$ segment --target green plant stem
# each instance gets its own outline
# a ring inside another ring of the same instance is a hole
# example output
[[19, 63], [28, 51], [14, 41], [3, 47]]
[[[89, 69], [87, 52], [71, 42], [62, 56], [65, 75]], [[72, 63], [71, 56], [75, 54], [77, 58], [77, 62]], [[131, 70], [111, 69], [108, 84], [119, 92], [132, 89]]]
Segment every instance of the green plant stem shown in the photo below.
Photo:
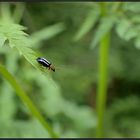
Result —
[[20, 98], [27, 106], [31, 112], [33, 116], [37, 118], [38, 120], [47, 131], [50, 135], [52, 138], [58, 138], [58, 137], [53, 131], [49, 124], [45, 121], [43, 117], [33, 103], [30, 99], [22, 89], [21, 87], [17, 82], [13, 76], [0, 64], [0, 72], [3, 76], [4, 78], [8, 80], [8, 81], [11, 85], [16, 91], [17, 94]]
[[110, 40], [110, 33], [107, 33], [103, 38], [100, 43], [99, 56], [99, 80], [98, 85], [97, 102], [97, 112], [98, 122], [96, 131], [97, 131], [96, 133], [96, 137], [103, 137], [103, 121], [105, 109], [106, 100], [107, 92], [107, 78], [108, 68], [107, 70], [108, 64], [108, 56]]

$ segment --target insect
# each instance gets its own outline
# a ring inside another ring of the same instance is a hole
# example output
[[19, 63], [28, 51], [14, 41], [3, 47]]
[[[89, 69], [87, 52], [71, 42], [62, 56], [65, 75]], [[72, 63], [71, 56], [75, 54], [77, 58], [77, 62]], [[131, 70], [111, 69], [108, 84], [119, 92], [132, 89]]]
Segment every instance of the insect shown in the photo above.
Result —
[[53, 65], [51, 65], [53, 64], [49, 62], [49, 61], [44, 58], [39, 57], [36, 59], [38, 63], [47, 68], [50, 70], [54, 71], [55, 73], [55, 69]]

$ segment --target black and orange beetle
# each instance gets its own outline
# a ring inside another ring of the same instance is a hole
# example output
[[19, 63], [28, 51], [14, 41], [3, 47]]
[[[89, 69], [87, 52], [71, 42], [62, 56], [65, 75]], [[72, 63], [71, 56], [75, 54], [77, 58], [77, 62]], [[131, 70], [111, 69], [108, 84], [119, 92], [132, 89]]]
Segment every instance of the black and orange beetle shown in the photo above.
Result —
[[47, 60], [44, 58], [39, 57], [36, 59], [38, 63], [47, 68], [50, 70], [54, 71], [55, 73], [55, 67], [51, 64], [53, 63], [51, 63]]

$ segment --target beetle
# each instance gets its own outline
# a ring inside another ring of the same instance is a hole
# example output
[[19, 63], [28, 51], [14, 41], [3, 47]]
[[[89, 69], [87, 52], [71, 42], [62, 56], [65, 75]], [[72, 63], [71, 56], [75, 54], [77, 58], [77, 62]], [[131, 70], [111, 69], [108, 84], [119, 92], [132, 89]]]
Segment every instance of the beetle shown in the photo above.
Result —
[[38, 63], [47, 68], [50, 70], [54, 71], [55, 73], [55, 67], [51, 64], [53, 63], [51, 63], [47, 60], [45, 58], [39, 57], [36, 59]]

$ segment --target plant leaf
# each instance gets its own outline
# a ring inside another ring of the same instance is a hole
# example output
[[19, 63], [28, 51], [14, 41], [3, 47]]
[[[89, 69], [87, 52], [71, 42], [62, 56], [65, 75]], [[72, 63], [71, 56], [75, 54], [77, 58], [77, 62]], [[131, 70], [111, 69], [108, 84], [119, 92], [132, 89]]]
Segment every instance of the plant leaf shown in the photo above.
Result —
[[1, 48], [4, 44], [7, 38], [2, 34], [0, 32], [0, 46]]
[[125, 3], [123, 7], [125, 11], [126, 10], [133, 12], [140, 12], [140, 8], [138, 7], [140, 7], [140, 3], [136, 3], [135, 1], [135, 3], [130, 2], [126, 3]]
[[65, 27], [63, 23], [58, 23], [54, 25], [52, 25], [49, 27], [47, 27], [37, 32], [33, 33], [30, 37], [32, 41], [32, 45], [38, 46], [39, 43], [44, 40], [49, 39], [53, 37], [61, 32], [65, 29]]
[[134, 41], [136, 48], [140, 49], [140, 36], [139, 36], [135, 39], [135, 43]]
[[90, 47], [93, 49], [99, 42], [104, 36], [105, 34], [106, 36], [106, 33], [110, 31], [114, 24], [116, 20], [115, 19], [117, 18], [110, 16], [112, 17], [103, 17], [101, 20], [101, 22], [98, 27], [95, 33], [95, 35], [91, 43]]
[[121, 19], [118, 23], [116, 27], [116, 31], [118, 35], [122, 38], [124, 38], [125, 35], [128, 30], [131, 26], [130, 22], [129, 21], [125, 19]]
[[137, 33], [136, 29], [132, 27], [133, 28], [129, 28], [129, 30], [127, 30], [124, 36], [124, 39], [128, 41], [129, 40], [137, 36], [138, 33]]
[[16, 48], [20, 54], [24, 56], [26, 60], [30, 63], [37, 69], [42, 71], [43, 73], [44, 71], [44, 69], [37, 63], [36, 59], [39, 55], [39, 54], [32, 50], [30, 47], [32, 45], [30, 39], [26, 37], [29, 35], [27, 34], [22, 30], [25, 30], [26, 28], [20, 25], [9, 22], [8, 23], [4, 21], [3, 23], [1, 20], [0, 27], [0, 33], [7, 38], [9, 42], [9, 46], [13, 48]]
[[87, 17], [82, 25], [77, 33], [74, 37], [74, 41], [77, 41], [81, 39], [85, 34], [89, 32], [92, 27], [94, 27], [95, 24], [99, 17], [99, 12], [94, 9], [91, 10], [93, 11], [90, 11], [88, 15], [87, 16]]

